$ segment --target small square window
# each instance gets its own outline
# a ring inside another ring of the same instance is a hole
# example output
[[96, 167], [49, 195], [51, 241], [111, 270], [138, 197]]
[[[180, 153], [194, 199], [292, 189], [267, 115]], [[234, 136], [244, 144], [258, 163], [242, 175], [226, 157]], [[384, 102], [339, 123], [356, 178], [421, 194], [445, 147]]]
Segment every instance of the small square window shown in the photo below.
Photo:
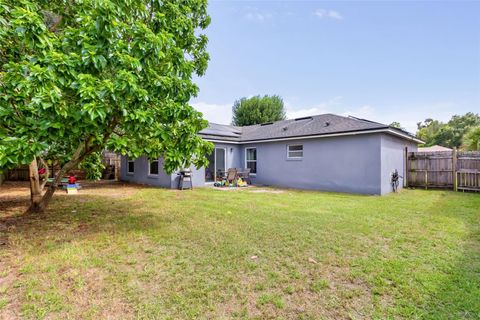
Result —
[[159, 173], [159, 161], [157, 160], [150, 160], [149, 163], [149, 175], [158, 175]]
[[135, 161], [133, 160], [128, 160], [127, 171], [127, 173], [132, 174], [134, 173], [135, 169]]
[[288, 145], [287, 148], [287, 158], [290, 159], [302, 159], [303, 157], [303, 145]]

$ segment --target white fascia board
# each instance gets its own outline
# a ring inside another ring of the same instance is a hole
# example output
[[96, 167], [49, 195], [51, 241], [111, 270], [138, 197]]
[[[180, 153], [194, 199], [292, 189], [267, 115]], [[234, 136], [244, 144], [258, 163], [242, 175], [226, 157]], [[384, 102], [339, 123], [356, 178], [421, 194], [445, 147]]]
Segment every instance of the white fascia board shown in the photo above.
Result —
[[212, 139], [205, 139], [206, 141], [219, 143], [234, 144], [246, 144], [263, 143], [281, 141], [303, 140], [308, 139], [323, 138], [343, 136], [358, 135], [364, 134], [379, 133], [386, 133], [401, 137], [408, 140], [423, 144], [424, 141], [406, 134], [390, 129], [378, 129], [374, 130], [356, 131], [349, 132], [337, 133], [317, 135], [307, 136], [303, 136], [280, 138], [276, 138], [260, 140], [254, 140], [237, 142], [231, 141], [220, 140]]

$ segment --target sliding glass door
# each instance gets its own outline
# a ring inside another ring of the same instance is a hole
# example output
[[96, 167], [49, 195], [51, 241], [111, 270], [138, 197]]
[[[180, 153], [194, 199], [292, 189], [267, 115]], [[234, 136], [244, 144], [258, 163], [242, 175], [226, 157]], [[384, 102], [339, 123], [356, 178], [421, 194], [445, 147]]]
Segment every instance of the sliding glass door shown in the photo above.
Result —
[[223, 175], [226, 170], [226, 148], [215, 148], [213, 152], [208, 156], [209, 164], [205, 169], [205, 182], [214, 182], [218, 176]]

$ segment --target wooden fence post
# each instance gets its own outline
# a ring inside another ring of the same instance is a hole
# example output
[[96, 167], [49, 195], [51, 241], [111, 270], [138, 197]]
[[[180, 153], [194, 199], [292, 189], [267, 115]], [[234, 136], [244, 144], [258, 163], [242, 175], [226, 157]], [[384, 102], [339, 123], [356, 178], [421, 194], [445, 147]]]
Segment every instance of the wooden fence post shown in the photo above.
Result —
[[425, 170], [425, 179], [424, 177], [425, 183], [425, 188], [427, 191], [428, 187], [428, 170]]
[[452, 171], [453, 177], [452, 175], [453, 181], [453, 187], [454, 191], [458, 191], [457, 171], [457, 150], [455, 146], [452, 151]]
[[405, 147], [405, 162], [404, 179], [404, 188], [407, 188], [408, 186], [409, 171], [408, 160], [408, 147]]
[[425, 184], [425, 188], [427, 191], [428, 187], [428, 172], [430, 167], [430, 163], [429, 159], [431, 159], [427, 156], [425, 159], [425, 178], [424, 176]]

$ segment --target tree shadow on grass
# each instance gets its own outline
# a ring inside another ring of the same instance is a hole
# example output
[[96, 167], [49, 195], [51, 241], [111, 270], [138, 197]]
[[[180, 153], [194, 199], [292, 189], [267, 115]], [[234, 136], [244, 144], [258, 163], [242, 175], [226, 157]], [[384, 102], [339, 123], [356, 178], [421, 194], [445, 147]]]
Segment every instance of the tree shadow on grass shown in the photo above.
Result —
[[0, 215], [0, 237], [10, 239], [14, 238], [20, 241], [27, 241], [32, 245], [41, 247], [44, 242], [53, 240], [57, 242], [78, 240], [95, 235], [97, 233], [118, 234], [123, 232], [138, 231], [147, 231], [153, 228], [161, 229], [163, 224], [167, 224], [172, 221], [168, 216], [146, 209], [143, 203], [135, 197], [136, 191], [144, 187], [136, 185], [129, 185], [97, 183], [87, 185], [77, 195], [69, 196], [61, 191], [56, 193], [50, 205], [44, 213], [25, 213], [28, 203], [28, 196], [10, 197], [0, 197], [2, 211]]

